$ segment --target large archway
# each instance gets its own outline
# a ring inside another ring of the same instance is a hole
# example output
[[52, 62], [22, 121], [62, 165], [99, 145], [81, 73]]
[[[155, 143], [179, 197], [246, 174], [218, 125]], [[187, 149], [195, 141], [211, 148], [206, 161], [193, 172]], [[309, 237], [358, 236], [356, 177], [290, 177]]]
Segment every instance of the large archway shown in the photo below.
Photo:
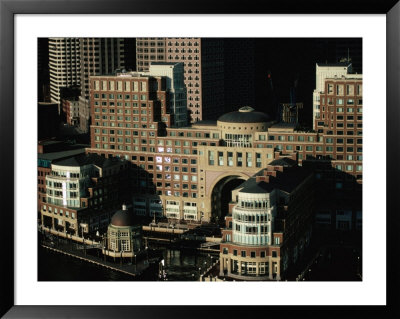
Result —
[[223, 224], [224, 222], [224, 218], [228, 213], [229, 208], [229, 204], [232, 200], [231, 192], [234, 189], [245, 181], [244, 177], [236, 175], [227, 176], [218, 181], [215, 185], [212, 191], [211, 196], [211, 208], [212, 212], [211, 217], [211, 221], [216, 223]]

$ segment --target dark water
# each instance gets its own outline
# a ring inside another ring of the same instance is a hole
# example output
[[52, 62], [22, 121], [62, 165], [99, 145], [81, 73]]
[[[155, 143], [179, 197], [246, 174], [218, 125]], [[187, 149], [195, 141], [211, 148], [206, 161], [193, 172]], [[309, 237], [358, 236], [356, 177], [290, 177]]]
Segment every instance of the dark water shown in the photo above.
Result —
[[[114, 271], [58, 253], [39, 247], [38, 256], [38, 281], [133, 281], [137, 280], [146, 281], [153, 281], [158, 280], [158, 264], [153, 264], [141, 277], [137, 278]], [[172, 281], [189, 281], [198, 280], [200, 272], [210, 265], [211, 259], [209, 255], [192, 250], [175, 250], [159, 247], [162, 251], [165, 263], [164, 269], [166, 272], [166, 279]]]

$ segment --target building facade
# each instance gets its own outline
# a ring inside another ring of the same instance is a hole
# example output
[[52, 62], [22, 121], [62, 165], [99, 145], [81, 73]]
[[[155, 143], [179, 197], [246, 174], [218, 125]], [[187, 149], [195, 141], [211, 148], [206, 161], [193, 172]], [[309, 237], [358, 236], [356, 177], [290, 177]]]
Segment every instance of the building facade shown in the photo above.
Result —
[[352, 69], [351, 63], [344, 63], [326, 64], [316, 63], [316, 86], [313, 93], [313, 129], [316, 130], [316, 120], [320, 119], [320, 100], [321, 94], [325, 93], [325, 79], [345, 76], [350, 73], [351, 73]]
[[166, 83], [168, 77], [129, 73], [111, 77], [91, 77], [92, 116], [91, 147], [86, 151], [109, 157], [119, 157], [131, 161], [136, 171], [132, 200], [135, 211], [142, 215], [162, 215], [168, 218], [201, 221], [220, 220], [227, 212], [227, 201], [222, 199], [224, 190], [246, 180], [279, 156], [295, 154], [300, 166], [311, 165], [317, 172], [317, 179], [331, 180], [336, 189], [349, 190], [362, 183], [362, 75], [348, 76], [344, 78], [326, 78], [324, 82], [326, 89], [320, 99], [321, 111], [320, 118], [316, 123], [317, 130], [298, 130], [293, 124], [273, 122], [267, 114], [256, 111], [248, 106], [221, 116], [217, 121], [201, 121], [186, 127], [174, 128]]
[[112, 74], [117, 70], [121, 70], [125, 67], [125, 63], [124, 39], [120, 38], [79, 38], [80, 50], [81, 72], [80, 74], [81, 82], [81, 95], [79, 99], [79, 119], [81, 131], [86, 132], [89, 130], [90, 112], [90, 104], [89, 99], [90, 95], [89, 88], [89, 77], [93, 75], [99, 75]]
[[116, 258], [130, 258], [135, 257], [140, 253], [144, 251], [144, 245], [142, 239], [142, 226], [135, 224], [133, 214], [128, 209], [126, 205], [122, 205], [122, 209], [117, 211], [112, 217], [110, 224], [108, 227], [106, 235], [103, 240], [103, 246], [102, 251], [104, 255]]
[[41, 224], [46, 227], [77, 235], [82, 235], [108, 226], [111, 215], [127, 197], [130, 189], [128, 169], [129, 163], [116, 159], [106, 159], [95, 154], [84, 154], [61, 160], [51, 164], [51, 173], [46, 175], [46, 201], [41, 204]]
[[214, 120], [225, 113], [237, 109], [243, 105], [254, 105], [255, 94], [254, 89], [254, 41], [250, 39], [195, 38], [137, 38], [137, 71], [148, 71], [152, 62], [182, 62], [184, 66], [184, 80], [187, 90], [187, 106], [189, 113], [188, 119], [192, 123], [203, 120]]

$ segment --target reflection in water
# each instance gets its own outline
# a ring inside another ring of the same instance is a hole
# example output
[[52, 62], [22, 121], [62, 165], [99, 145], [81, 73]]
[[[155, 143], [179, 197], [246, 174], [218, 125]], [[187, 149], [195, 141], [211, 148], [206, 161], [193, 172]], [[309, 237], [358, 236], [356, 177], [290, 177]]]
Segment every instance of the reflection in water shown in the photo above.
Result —
[[197, 251], [179, 250], [175, 250], [165, 249], [163, 252], [165, 263], [165, 268], [167, 275], [167, 279], [173, 281], [182, 281], [199, 280], [199, 274], [204, 272], [205, 268], [209, 266], [211, 261], [210, 257], [206, 254], [198, 253]]
[[[38, 281], [129, 281], [138, 280], [133, 277], [117, 272], [109, 270], [99, 266], [57, 253], [49, 251], [39, 246], [38, 257]], [[204, 272], [205, 268], [209, 266], [212, 258], [207, 254], [200, 253], [194, 250], [171, 250], [164, 247], [156, 247], [162, 251], [165, 264], [164, 269], [166, 271], [168, 281], [190, 281], [199, 279], [199, 274]], [[142, 277], [140, 280], [147, 281], [152, 281], [157, 280], [158, 265], [153, 265]]]

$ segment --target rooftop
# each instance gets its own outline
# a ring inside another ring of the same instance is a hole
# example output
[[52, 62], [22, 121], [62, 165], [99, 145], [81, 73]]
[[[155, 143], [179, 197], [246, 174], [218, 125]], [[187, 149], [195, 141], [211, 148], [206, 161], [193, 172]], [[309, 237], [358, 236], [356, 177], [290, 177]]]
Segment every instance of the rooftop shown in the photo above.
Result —
[[85, 151], [85, 147], [80, 148], [71, 150], [55, 152], [47, 153], [39, 153], [38, 155], [38, 159], [40, 159], [52, 161], [68, 157], [77, 156], [75, 155], [83, 154]]
[[116, 226], [123, 227], [130, 226], [134, 226], [135, 224], [133, 216], [133, 214], [129, 213], [129, 211], [125, 208], [127, 207], [123, 207], [122, 209], [117, 211], [112, 217], [111, 221], [111, 225]]
[[115, 163], [119, 161], [119, 159], [115, 158], [105, 158], [101, 156], [94, 153], [92, 154], [83, 154], [62, 160], [58, 161], [55, 165], [62, 166], [83, 166], [92, 164], [103, 168], [111, 166]]
[[227, 113], [219, 117], [218, 120], [219, 122], [240, 123], [253, 123], [268, 122], [271, 120], [270, 116], [265, 113], [256, 111], [251, 107], [249, 106], [243, 106], [245, 107], [241, 107], [238, 111]]
[[316, 64], [320, 67], [349, 67], [353, 64], [350, 62], [338, 62], [336, 63], [318, 63]]
[[[269, 182], [261, 181], [257, 182], [256, 176], [263, 176], [266, 169], [263, 169], [251, 177], [246, 181], [237, 187], [236, 189], [240, 189], [239, 193], [256, 193], [254, 194], [270, 193], [274, 189], [278, 189], [288, 193], [290, 193], [308, 177], [312, 172], [302, 167], [296, 166], [285, 166], [284, 172], [277, 172], [276, 177], [269, 176]], [[280, 162], [273, 165], [275, 166], [280, 164]], [[285, 161], [291, 159], [281, 159]]]

